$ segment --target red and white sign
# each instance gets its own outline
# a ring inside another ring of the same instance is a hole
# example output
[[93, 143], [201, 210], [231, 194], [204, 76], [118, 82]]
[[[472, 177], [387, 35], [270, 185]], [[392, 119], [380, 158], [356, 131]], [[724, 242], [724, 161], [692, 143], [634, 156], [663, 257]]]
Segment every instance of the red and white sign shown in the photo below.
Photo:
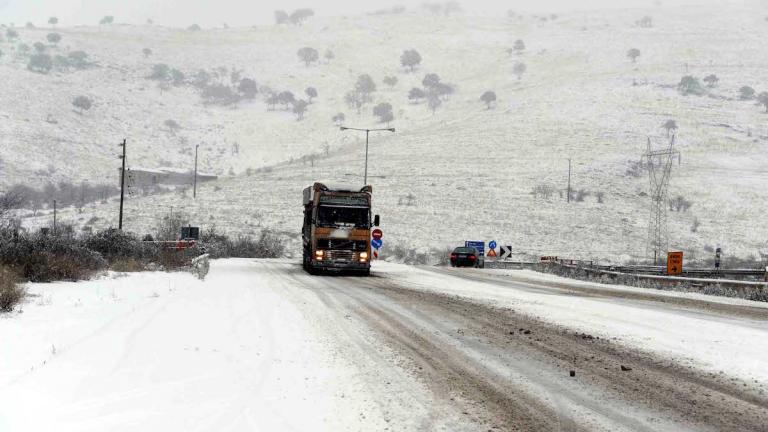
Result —
[[372, 231], [372, 238], [378, 240], [382, 239], [383, 235], [383, 233], [381, 229], [380, 229], [377, 228]]

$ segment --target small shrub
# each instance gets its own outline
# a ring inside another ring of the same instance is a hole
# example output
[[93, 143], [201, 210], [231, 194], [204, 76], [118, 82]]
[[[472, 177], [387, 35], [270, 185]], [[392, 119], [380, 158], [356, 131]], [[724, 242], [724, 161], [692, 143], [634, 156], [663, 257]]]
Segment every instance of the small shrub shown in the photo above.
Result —
[[209, 230], [204, 232], [201, 241], [212, 258], [279, 258], [284, 256], [286, 249], [286, 245], [283, 237], [274, 232], [267, 230], [262, 231], [258, 239], [246, 236], [240, 236], [233, 239], [216, 231], [215, 226]]
[[522, 79], [523, 74], [527, 71], [527, 66], [524, 64], [526, 63], [518, 62], [513, 66], [513, 73], [517, 76], [518, 80]]
[[148, 79], [161, 81], [162, 80], [169, 80], [171, 75], [171, 69], [168, 65], [164, 64], [156, 64], [152, 66], [152, 71], [148, 78]]
[[0, 312], [9, 312], [13, 311], [14, 307], [22, 301], [25, 295], [25, 291], [19, 284], [20, 281], [18, 275], [10, 268], [6, 266], [0, 265]]
[[343, 113], [338, 113], [332, 117], [332, 120], [335, 124], [340, 126], [345, 120], [345, 114]]
[[238, 92], [243, 95], [244, 98], [249, 99], [254, 99], [258, 93], [258, 85], [255, 80], [249, 78], [245, 78], [239, 81], [238, 88]]
[[367, 98], [369, 98], [371, 93], [376, 91], [377, 87], [374, 81], [369, 74], [364, 74], [359, 76], [356, 82], [355, 87], [355, 91], [361, 94]]
[[110, 264], [110, 269], [116, 272], [127, 273], [131, 273], [144, 271], [145, 267], [141, 262], [134, 258], [123, 258], [115, 261]]
[[206, 104], [223, 105], [223, 106], [236, 104], [240, 99], [238, 95], [228, 86], [220, 84], [214, 84], [206, 87], [202, 92], [201, 96]]
[[104, 16], [100, 21], [99, 23], [102, 25], [113, 24], [114, 22], [114, 17], [112, 16]]
[[392, 105], [388, 103], [380, 103], [373, 108], [373, 115], [379, 118], [379, 122], [384, 123], [388, 123], [394, 120], [393, 109]]
[[408, 99], [414, 102], [418, 102], [426, 97], [426, 93], [421, 89], [415, 87], [410, 90], [408, 95]]
[[681, 78], [681, 80], [678, 84], [677, 88], [679, 92], [683, 95], [695, 95], [700, 96], [704, 94], [705, 92], [698, 79], [692, 76], [688, 75]]
[[83, 51], [73, 51], [68, 54], [67, 57], [71, 66], [77, 69], [84, 69], [89, 66], [88, 58], [88, 54]]
[[60, 42], [62, 38], [60, 34], [56, 33], [51, 33], [46, 36], [46, 38], [51, 44], [56, 45]]
[[711, 88], [717, 86], [715, 85], [719, 82], [719, 78], [715, 74], [710, 74], [703, 79], [704, 82], [708, 84], [706, 85]]
[[631, 59], [633, 63], [636, 63], [637, 58], [640, 57], [641, 53], [639, 49], [635, 48], [631, 48], [627, 53], [627, 56]]
[[743, 100], [750, 100], [754, 98], [756, 92], [755, 92], [754, 88], [753, 88], [749, 86], [744, 86], [739, 89], [740, 95], [740, 99]]
[[398, 81], [397, 77], [393, 76], [387, 76], [383, 79], [383, 83], [391, 88], [393, 88], [397, 85]]
[[766, 108], [766, 112], [768, 112], [768, 92], [761, 92], [758, 96], [757, 98], [758, 102]]
[[93, 103], [91, 99], [85, 96], [77, 96], [72, 102], [73, 106], [78, 109], [81, 114], [85, 111], [89, 110], [92, 107]]
[[514, 51], [519, 54], [523, 52], [526, 48], [526, 46], [523, 40], [519, 39], [515, 41], [513, 48]]
[[289, 22], [289, 17], [288, 13], [283, 10], [278, 10], [274, 12], [275, 23], [279, 25], [281, 24], [285, 24]]
[[530, 193], [535, 197], [540, 197], [544, 199], [548, 199], [552, 197], [556, 189], [550, 185], [546, 184], [540, 184], [535, 186]]
[[29, 61], [27, 68], [31, 71], [43, 74], [49, 73], [53, 67], [53, 61], [50, 55], [43, 53], [39, 53], [32, 56]]

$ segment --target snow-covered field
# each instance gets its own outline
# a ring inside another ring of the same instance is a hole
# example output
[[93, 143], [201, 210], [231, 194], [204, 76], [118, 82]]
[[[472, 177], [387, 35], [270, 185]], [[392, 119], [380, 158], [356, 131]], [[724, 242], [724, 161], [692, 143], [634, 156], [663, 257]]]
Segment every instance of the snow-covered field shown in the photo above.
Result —
[[[725, 382], [737, 378], [745, 399], [763, 397], [768, 380], [766, 359], [768, 328], [764, 317], [726, 316], [708, 310], [676, 306], [668, 297], [691, 298], [682, 294], [664, 294], [668, 300], [640, 301], [616, 297], [594, 298], [547, 288], [547, 283], [566, 281], [523, 273], [491, 273], [498, 280], [476, 279], [475, 272], [436, 271], [377, 262], [374, 278], [307, 277], [296, 263], [283, 260], [215, 260], [208, 278], [202, 282], [185, 273], [110, 274], [90, 282], [27, 285], [31, 295], [20, 311], [0, 317], [0, 430], [123, 431], [146, 430], [244, 431], [263, 430], [476, 430], [477, 425], [448, 396], [440, 394], [408, 366], [419, 358], [397, 352], [397, 346], [385, 340], [395, 323], [360, 322], [360, 317], [380, 309], [398, 311], [408, 332], [432, 338], [418, 350], [449, 337], [461, 337], [470, 327], [455, 328], [421, 306], [410, 308], [381, 295], [397, 286], [417, 300], [420, 291], [454, 295], [553, 323], [570, 332], [582, 332], [710, 376]], [[504, 380], [510, 378], [556, 406], [557, 415], [590, 425], [589, 430], [637, 430], [638, 424], [655, 424], [654, 430], [686, 430], [685, 421], [692, 419], [645, 412], [647, 401], [626, 405], [605, 389], [596, 389], [588, 378], [569, 385], [559, 361], [557, 367], [519, 358], [505, 367], [494, 352], [509, 348], [472, 338], [454, 346], [462, 353], [474, 353], [479, 368], [502, 367]], [[590, 375], [587, 358], [576, 366], [580, 374]], [[444, 365], [427, 363], [432, 372], [449, 374]], [[645, 376], [642, 365], [631, 363], [638, 379]], [[714, 298], [706, 301], [734, 306], [731, 300]], [[736, 307], [763, 307], [746, 301]]]
[[[225, 177], [202, 187], [197, 200], [176, 194], [147, 197], [129, 195], [126, 218], [128, 228], [142, 233], [151, 230], [172, 208], [188, 212], [193, 223], [235, 233], [251, 233], [265, 227], [296, 233], [300, 224], [299, 191], [314, 180], [361, 182], [364, 137], [337, 130], [330, 118], [344, 111], [349, 126], [377, 126], [369, 103], [359, 115], [343, 103], [358, 74], [370, 73], [378, 85], [373, 102], [390, 102], [394, 107], [396, 134], [372, 134], [369, 169], [378, 212], [382, 215], [387, 243], [419, 248], [453, 245], [466, 239], [498, 240], [522, 252], [620, 261], [644, 256], [648, 208], [647, 177], [627, 177], [628, 162], [639, 160], [649, 135], [657, 147], [667, 142], [661, 123], [673, 117], [680, 127], [677, 147], [682, 153], [682, 165], [674, 167], [670, 196], [681, 195], [694, 203], [687, 213], [670, 213], [671, 248], [683, 250], [689, 259], [709, 256], [708, 247], [722, 246], [727, 256], [755, 255], [765, 250], [768, 228], [759, 222], [768, 209], [765, 167], [768, 141], [767, 114], [752, 101], [738, 101], [738, 89], [745, 84], [763, 92], [768, 74], [761, 61], [768, 44], [764, 5], [754, 2], [735, 2], [722, 14], [722, 4], [568, 13], [552, 21], [468, 15], [436, 17], [414, 12], [398, 16], [363, 16], [314, 19], [301, 27], [271, 26], [243, 29], [215, 29], [196, 33], [153, 26], [116, 26], [61, 28], [62, 49], [85, 49], [100, 67], [86, 71], [44, 76], [28, 72], [4, 42], [0, 47], [10, 53], [0, 59], [0, 94], [14, 103], [0, 104], [0, 184], [57, 180], [117, 181], [117, 142], [129, 138], [129, 165], [192, 167], [194, 145], [201, 144], [201, 167]], [[153, 64], [163, 62], [190, 75], [200, 68], [234, 67], [263, 85], [301, 95], [305, 87], [316, 86], [320, 94], [301, 123], [289, 112], [270, 111], [259, 97], [234, 109], [203, 106], [197, 94], [187, 88], [174, 88], [162, 93], [146, 78]], [[456, 93], [433, 115], [423, 103], [411, 104], [405, 95], [430, 71], [456, 87]], [[116, 225], [116, 203], [60, 211], [60, 220], [102, 228]], [[593, 193], [582, 203], [567, 204], [556, 194], [548, 200], [529, 195], [533, 187], [544, 184], [563, 191], [567, 175], [567, 157], [573, 160], [573, 187]], [[681, 96], [673, 87], [688, 73], [700, 79], [713, 72], [721, 81], [707, 96]], [[336, 58], [306, 67], [297, 60], [296, 51], [304, 46], [333, 50]], [[406, 72], [398, 63], [403, 49], [416, 48], [425, 60], [415, 74]], [[72, 110], [70, 99], [80, 93], [94, 97], [96, 106], [81, 116]], [[500, 99], [489, 111], [478, 99], [485, 90], [494, 90]], [[42, 39], [49, 29], [20, 30], [22, 42]], [[24, 221], [30, 227], [50, 224], [50, 213]], [[654, 17], [654, 27], [646, 30], [633, 24], [645, 14]], [[516, 61], [525, 62], [528, 71], [519, 81], [511, 71]], [[524, 54], [506, 54], [517, 38], [525, 40]], [[163, 124], [166, 119], [176, 119], [183, 128], [171, 134]], [[636, 64], [627, 59], [626, 50], [637, 47], [642, 53]], [[380, 81], [388, 74], [400, 80], [392, 90]], [[313, 167], [300, 157], [319, 153]], [[246, 170], [269, 167], [272, 171], [246, 175]], [[155, 52], [147, 59], [140, 52], [145, 46]], [[605, 193], [604, 203], [597, 203], [597, 192]], [[401, 205], [411, 193], [414, 205]], [[49, 113], [57, 124], [44, 121]], [[241, 153], [231, 154], [236, 142]]]

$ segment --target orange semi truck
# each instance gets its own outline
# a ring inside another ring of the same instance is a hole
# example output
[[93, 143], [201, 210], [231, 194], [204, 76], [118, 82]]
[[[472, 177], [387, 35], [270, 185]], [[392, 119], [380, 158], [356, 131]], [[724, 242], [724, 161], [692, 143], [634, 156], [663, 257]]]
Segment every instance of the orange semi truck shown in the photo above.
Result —
[[303, 246], [303, 268], [312, 275], [324, 271], [348, 272], [364, 275], [370, 275], [371, 243], [370, 245], [372, 227], [379, 226], [379, 215], [372, 217], [371, 208], [372, 186], [357, 187], [328, 185], [321, 183], [316, 183], [303, 190], [304, 219], [302, 232]]

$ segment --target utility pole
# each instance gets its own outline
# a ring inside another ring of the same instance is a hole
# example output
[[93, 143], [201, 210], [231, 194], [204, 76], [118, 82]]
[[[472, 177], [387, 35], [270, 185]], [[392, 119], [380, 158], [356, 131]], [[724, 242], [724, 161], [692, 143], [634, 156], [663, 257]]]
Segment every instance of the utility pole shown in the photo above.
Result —
[[125, 181], [126, 159], [126, 155], [127, 141], [125, 138], [122, 144], [122, 155], [120, 158], [122, 159], [121, 178], [120, 208], [119, 209], [119, 230], [122, 230], [123, 224], [124, 197], [125, 187]]
[[364, 185], [367, 185], [368, 158], [369, 142], [369, 136], [370, 132], [385, 131], [394, 133], [396, 131], [395, 128], [375, 129], [367, 129], [353, 128], [341, 126], [340, 129], [341, 131], [352, 130], [364, 132], [366, 133], [365, 163], [364, 178]]
[[53, 231], [54, 235], [56, 235], [57, 229], [57, 202], [55, 199], [53, 202]]
[[567, 195], [567, 202], [570, 203], [571, 191], [571, 158], [568, 158], [568, 174]]
[[647, 152], [642, 156], [649, 170], [649, 184], [651, 201], [646, 254], [649, 258], [653, 256], [654, 265], [658, 265], [668, 248], [667, 214], [668, 206], [668, 191], [673, 161], [677, 159], [680, 164], [681, 159], [680, 152], [674, 149], [676, 135], [672, 134], [668, 148], [660, 150], [652, 150], [650, 137], [647, 141]]
[[194, 175], [193, 194], [193, 198], [196, 198], [197, 177], [198, 161], [198, 151], [199, 145], [196, 145], [195, 150], [195, 156]]

